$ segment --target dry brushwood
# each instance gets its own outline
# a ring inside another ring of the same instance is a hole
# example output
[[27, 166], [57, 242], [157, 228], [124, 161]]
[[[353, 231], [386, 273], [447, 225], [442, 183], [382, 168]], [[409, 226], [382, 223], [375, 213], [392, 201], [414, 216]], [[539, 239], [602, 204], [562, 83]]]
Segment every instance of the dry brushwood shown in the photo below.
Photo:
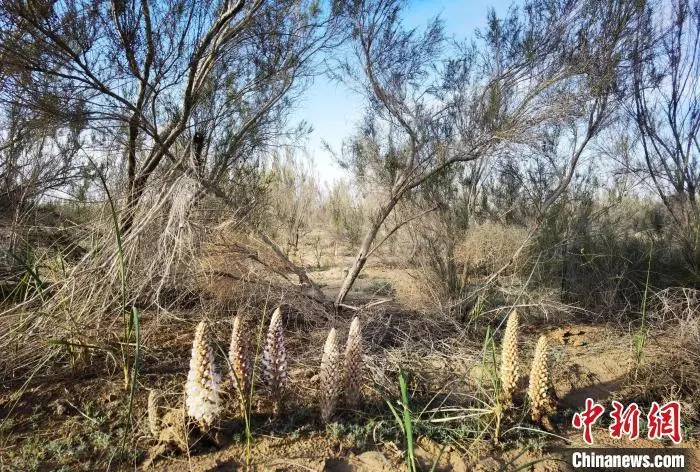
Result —
[[518, 351], [518, 340], [519, 318], [516, 310], [512, 310], [508, 318], [502, 343], [500, 374], [502, 397], [502, 402], [506, 407], [512, 405], [513, 399], [513, 395], [516, 389], [519, 378]]
[[321, 362], [320, 373], [320, 400], [321, 418], [324, 423], [328, 422], [334, 411], [341, 388], [341, 382], [340, 355], [336, 331], [333, 327], [329, 333], [325, 343]]
[[354, 407], [358, 405], [361, 399], [361, 395], [363, 364], [363, 352], [360, 323], [359, 319], [356, 315], [351, 323], [345, 350], [344, 363], [344, 388], [346, 403], [348, 407]]
[[264, 380], [272, 397], [274, 404], [275, 413], [279, 413], [282, 403], [287, 380], [288, 379], [286, 350], [284, 344], [284, 333], [281, 312], [279, 306], [273, 313], [268, 330], [262, 357], [262, 371]]
[[151, 389], [149, 393], [148, 400], [148, 419], [149, 427], [150, 431], [154, 438], [158, 439], [160, 431], [160, 426], [159, 405], [161, 397], [159, 389]]
[[528, 395], [530, 403], [531, 413], [531, 417], [534, 422], [539, 423], [550, 429], [551, 427], [548, 416], [555, 412], [555, 400], [553, 392], [553, 386], [549, 366], [549, 358], [547, 340], [546, 336], [542, 335], [539, 339], [535, 351], [529, 381]]
[[219, 414], [221, 406], [221, 401], [219, 390], [221, 379], [214, 362], [214, 352], [208, 340], [206, 331], [207, 327], [205, 322], [201, 321], [196, 329], [193, 345], [189, 372], [186, 384], [186, 408], [188, 417], [194, 419], [203, 431], [210, 429], [213, 425]]
[[229, 351], [229, 359], [231, 371], [231, 377], [233, 386], [238, 394], [240, 405], [243, 415], [246, 414], [248, 402], [247, 401], [250, 390], [250, 382], [252, 374], [252, 365], [250, 357], [250, 352], [247, 340], [242, 334], [242, 323], [238, 315], [234, 318]]

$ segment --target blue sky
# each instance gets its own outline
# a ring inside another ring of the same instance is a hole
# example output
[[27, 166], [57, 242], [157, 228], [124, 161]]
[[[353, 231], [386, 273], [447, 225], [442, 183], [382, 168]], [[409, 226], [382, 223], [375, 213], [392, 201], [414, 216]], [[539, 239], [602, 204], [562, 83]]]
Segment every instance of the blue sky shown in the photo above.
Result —
[[[312, 85], [304, 94], [292, 118], [294, 122], [304, 120], [313, 127], [313, 131], [306, 141], [305, 146], [315, 165], [315, 170], [322, 181], [329, 183], [345, 176], [344, 172], [333, 161], [332, 157], [322, 146], [324, 139], [334, 151], [339, 152], [343, 139], [350, 134], [361, 117], [363, 104], [361, 98], [341, 84], [334, 83], [325, 77], [317, 77]], [[418, 0], [410, 2], [405, 14], [405, 22], [408, 27], [424, 27], [434, 16], [440, 16], [444, 22], [446, 33], [458, 39], [471, 38], [475, 29], [484, 27], [488, 8], [493, 7], [500, 16], [506, 13], [513, 0], [494, 0], [486, 2], [463, 0]]]

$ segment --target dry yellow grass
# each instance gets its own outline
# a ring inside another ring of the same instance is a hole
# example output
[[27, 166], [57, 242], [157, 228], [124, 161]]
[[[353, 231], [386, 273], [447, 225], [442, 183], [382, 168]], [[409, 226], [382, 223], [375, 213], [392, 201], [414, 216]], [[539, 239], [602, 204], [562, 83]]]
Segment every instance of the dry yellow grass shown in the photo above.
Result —
[[[526, 229], [514, 226], [507, 226], [497, 223], [485, 223], [470, 229], [456, 249], [455, 258], [457, 262], [464, 266], [466, 273], [479, 273], [490, 274], [505, 266], [516, 252], [526, 241], [528, 234]], [[506, 274], [513, 274], [520, 263], [516, 259], [506, 272]]]

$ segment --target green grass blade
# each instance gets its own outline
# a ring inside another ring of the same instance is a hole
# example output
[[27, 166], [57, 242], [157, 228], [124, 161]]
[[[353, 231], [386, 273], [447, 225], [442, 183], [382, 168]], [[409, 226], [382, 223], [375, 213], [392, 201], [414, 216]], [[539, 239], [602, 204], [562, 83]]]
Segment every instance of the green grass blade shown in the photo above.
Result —
[[648, 330], [646, 322], [648, 293], [650, 281], [653, 244], [650, 244], [649, 248], [647, 272], [641, 310], [642, 311], [641, 324], [639, 329], [634, 338], [635, 360], [635, 370], [634, 374], [635, 380], [637, 379], [640, 365], [641, 365], [643, 353], [648, 334]]
[[118, 214], [115, 204], [110, 192], [105, 178], [100, 168], [88, 157], [89, 161], [94, 167], [107, 196], [116, 239], [118, 255], [118, 261], [120, 281], [122, 297], [122, 307], [126, 308], [126, 271], [121, 230], [119, 223]]
[[406, 435], [405, 434], [405, 430], [403, 422], [401, 416], [396, 409], [391, 403], [392, 402], [385, 398], [386, 399], [384, 399], [388, 406], [398, 425], [401, 430], [402, 434]]
[[[30, 279], [33, 279], [39, 296], [43, 302], [43, 290], [46, 286], [40, 277], [37, 271], [23, 258], [19, 256], [13, 252], [8, 250], [4, 248], [0, 248], [1, 252], [18, 262], [22, 266], [25, 271], [25, 275]], [[24, 283], [28, 289], [29, 285], [28, 280], [24, 280], [23, 276]]]
[[409, 405], [407, 383], [405, 372], [401, 371], [399, 373], [399, 384], [401, 392], [401, 398], [403, 409], [403, 422], [405, 433], [407, 452], [407, 464], [410, 472], [415, 472], [416, 470], [413, 433], [411, 413]]
[[132, 324], [134, 328], [135, 346], [134, 358], [131, 372], [132, 376], [131, 377], [128, 408], [128, 421], [130, 427], [131, 425], [133, 403], [136, 387], [136, 383], [140, 361], [140, 314], [138, 308], [132, 306]]

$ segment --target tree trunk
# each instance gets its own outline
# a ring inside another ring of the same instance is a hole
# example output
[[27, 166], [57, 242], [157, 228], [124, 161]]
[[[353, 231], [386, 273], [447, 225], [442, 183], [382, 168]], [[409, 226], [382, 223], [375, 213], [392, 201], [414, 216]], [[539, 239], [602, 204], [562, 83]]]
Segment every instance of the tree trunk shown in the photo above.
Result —
[[125, 211], [121, 222], [121, 226], [120, 230], [123, 235], [127, 235], [131, 231], [135, 218], [138, 205], [142, 196], [146, 189], [146, 184], [148, 179], [148, 175], [138, 175], [131, 184], [125, 208]]
[[398, 201], [399, 197], [394, 195], [386, 205], [380, 208], [377, 212], [376, 217], [371, 220], [371, 226], [367, 231], [357, 255], [342, 284], [334, 304], [336, 311], [339, 311], [356, 280], [363, 268], [367, 260], [368, 255], [372, 249], [372, 245], [381, 227], [386, 219], [394, 208]]

